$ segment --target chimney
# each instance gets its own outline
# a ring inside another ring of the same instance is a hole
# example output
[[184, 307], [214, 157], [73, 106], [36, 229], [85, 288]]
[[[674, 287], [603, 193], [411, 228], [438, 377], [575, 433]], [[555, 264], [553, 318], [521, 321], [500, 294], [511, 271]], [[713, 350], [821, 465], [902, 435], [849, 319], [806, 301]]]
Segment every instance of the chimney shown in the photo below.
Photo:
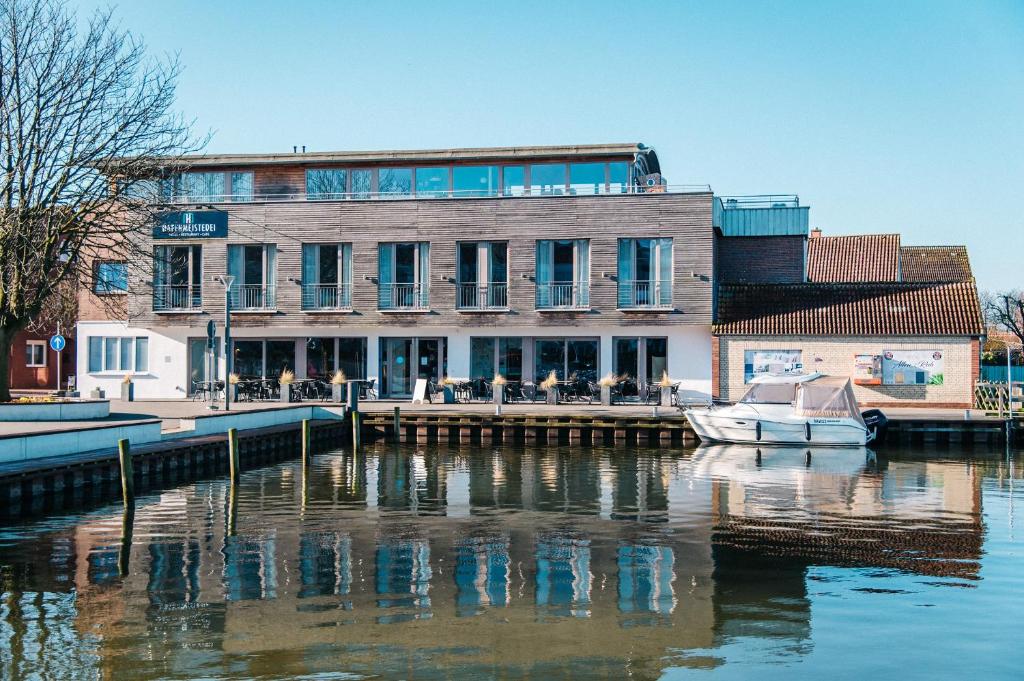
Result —
[[306, 145], [302, 145], [302, 153], [305, 154], [306, 152]]
[[818, 238], [822, 236], [822, 230], [819, 228], [815, 228], [810, 231], [809, 238], [813, 239]]
[[297, 146], [293, 146], [293, 154], [297, 153]]

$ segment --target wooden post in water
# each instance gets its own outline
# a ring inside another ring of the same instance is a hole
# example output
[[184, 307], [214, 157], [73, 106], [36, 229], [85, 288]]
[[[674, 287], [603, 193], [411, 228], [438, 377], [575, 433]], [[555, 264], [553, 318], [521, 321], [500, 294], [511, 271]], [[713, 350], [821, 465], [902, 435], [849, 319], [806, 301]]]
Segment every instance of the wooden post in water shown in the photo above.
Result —
[[234, 536], [236, 532], [237, 512], [237, 488], [233, 483], [229, 489], [227, 527], [226, 534], [229, 536]]
[[400, 411], [400, 406], [394, 406], [393, 427], [393, 441], [397, 443], [401, 441]]
[[357, 410], [353, 409], [351, 412], [352, 416], [352, 441], [354, 450], [358, 450], [361, 445], [361, 413]]
[[229, 428], [227, 432], [229, 461], [229, 473], [232, 490], [239, 481], [240, 475], [238, 433], [236, 428]]
[[134, 493], [134, 479], [130, 443], [128, 439], [119, 439], [118, 444], [123, 500], [124, 506], [129, 506], [134, 505], [135, 496]]
[[311, 457], [311, 427], [309, 419], [303, 419], [301, 426], [302, 458], [304, 468], [307, 465]]
[[124, 577], [129, 574], [130, 553], [131, 549], [133, 533], [134, 513], [135, 512], [134, 505], [126, 505], [122, 517], [122, 525], [121, 540], [118, 558], [118, 568], [119, 576]]

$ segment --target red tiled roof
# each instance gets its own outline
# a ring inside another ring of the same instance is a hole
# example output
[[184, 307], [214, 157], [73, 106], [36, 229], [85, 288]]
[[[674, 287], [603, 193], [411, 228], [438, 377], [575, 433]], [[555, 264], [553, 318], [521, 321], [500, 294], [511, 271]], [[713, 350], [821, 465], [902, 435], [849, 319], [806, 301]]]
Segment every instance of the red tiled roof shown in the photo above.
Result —
[[723, 285], [719, 287], [718, 311], [713, 333], [721, 335], [804, 335], [827, 336], [890, 335], [916, 336], [920, 335], [979, 336], [984, 333], [976, 285], [972, 281], [932, 285], [888, 282], [882, 283], [840, 283], [772, 285]]
[[973, 278], [966, 246], [904, 246], [900, 250], [902, 280], [908, 282], [946, 282], [969, 281]]
[[898, 282], [900, 247], [900, 236], [896, 234], [865, 235], [824, 237], [820, 236], [808, 239], [807, 278], [808, 282]]

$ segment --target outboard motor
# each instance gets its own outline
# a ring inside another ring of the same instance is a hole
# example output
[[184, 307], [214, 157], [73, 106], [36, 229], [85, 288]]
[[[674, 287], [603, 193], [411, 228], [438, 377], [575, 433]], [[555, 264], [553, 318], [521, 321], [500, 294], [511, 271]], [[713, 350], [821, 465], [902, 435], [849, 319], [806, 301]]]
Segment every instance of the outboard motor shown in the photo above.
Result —
[[871, 409], [862, 412], [862, 417], [869, 432], [875, 432], [871, 443], [879, 445], [883, 443], [887, 434], [888, 420], [882, 411], [878, 409]]

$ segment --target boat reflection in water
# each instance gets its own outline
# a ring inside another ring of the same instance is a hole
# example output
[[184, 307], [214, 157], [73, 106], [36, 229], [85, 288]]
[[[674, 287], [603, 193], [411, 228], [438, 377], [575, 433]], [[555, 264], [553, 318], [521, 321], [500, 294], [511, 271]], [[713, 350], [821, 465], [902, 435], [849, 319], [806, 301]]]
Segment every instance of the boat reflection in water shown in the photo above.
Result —
[[749, 643], [767, 658], [801, 662], [813, 649], [811, 572], [825, 567], [894, 568], [899, 575], [930, 575], [964, 584], [978, 581], [984, 535], [981, 515], [983, 466], [976, 462], [876, 456], [866, 449], [770, 448], [715, 444], [688, 453], [658, 450], [479, 448], [380, 446], [357, 455], [341, 452], [316, 456], [304, 490], [298, 461], [246, 472], [241, 480], [235, 534], [228, 533], [229, 491], [222, 481], [200, 482], [140, 498], [135, 517], [129, 575], [117, 574], [121, 512], [116, 506], [10, 527], [0, 534], [4, 603], [0, 613], [0, 662], [24, 674], [60, 675], [71, 667], [120, 678], [212, 676], [227, 678], [345, 672], [396, 678], [527, 676], [538, 678], [656, 678], [671, 666], [708, 667], [727, 663], [727, 651]]

